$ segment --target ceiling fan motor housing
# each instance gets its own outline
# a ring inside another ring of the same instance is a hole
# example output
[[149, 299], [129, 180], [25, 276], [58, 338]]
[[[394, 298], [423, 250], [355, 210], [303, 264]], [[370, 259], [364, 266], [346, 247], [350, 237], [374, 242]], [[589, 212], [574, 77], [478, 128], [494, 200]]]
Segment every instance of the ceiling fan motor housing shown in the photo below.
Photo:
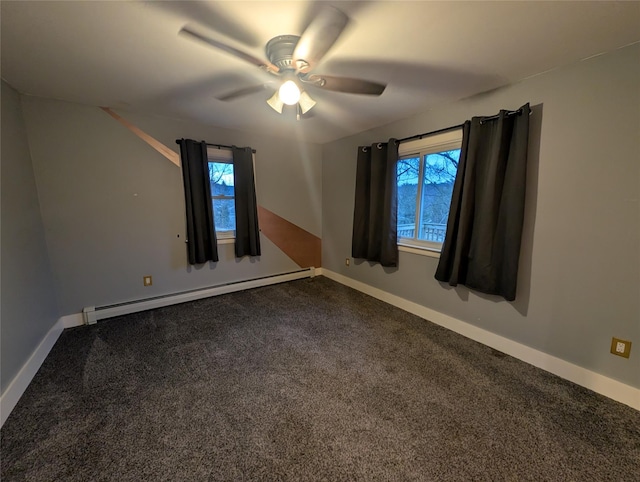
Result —
[[272, 38], [266, 45], [266, 55], [270, 62], [278, 67], [281, 71], [294, 70], [297, 68], [292, 64], [293, 62], [292, 58], [294, 50], [300, 37], [293, 35], [282, 35]]

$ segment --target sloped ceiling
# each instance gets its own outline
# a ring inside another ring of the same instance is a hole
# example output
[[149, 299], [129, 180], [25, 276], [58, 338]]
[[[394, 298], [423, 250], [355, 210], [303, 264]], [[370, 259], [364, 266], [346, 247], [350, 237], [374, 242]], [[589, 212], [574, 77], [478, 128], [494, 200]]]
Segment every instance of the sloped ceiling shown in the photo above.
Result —
[[289, 136], [294, 128], [298, 139], [323, 143], [397, 120], [438, 105], [506, 85], [554, 68], [640, 41], [640, 2], [330, 2], [351, 17], [349, 26], [315, 72], [368, 79], [389, 84], [382, 96], [372, 97], [315, 90], [311, 93], [318, 102], [310, 117], [297, 122], [293, 115], [278, 115], [265, 102], [271, 93], [265, 90], [227, 103], [215, 97], [241, 87], [262, 83], [265, 75], [256, 68], [218, 50], [177, 35], [184, 24], [197, 25], [213, 37], [263, 59], [265, 42], [280, 34], [300, 34], [323, 2], [226, 1], [222, 2], [35, 2], [1, 1], [2, 78], [22, 93], [115, 109], [189, 119], [223, 127], [256, 130], [278, 136]]

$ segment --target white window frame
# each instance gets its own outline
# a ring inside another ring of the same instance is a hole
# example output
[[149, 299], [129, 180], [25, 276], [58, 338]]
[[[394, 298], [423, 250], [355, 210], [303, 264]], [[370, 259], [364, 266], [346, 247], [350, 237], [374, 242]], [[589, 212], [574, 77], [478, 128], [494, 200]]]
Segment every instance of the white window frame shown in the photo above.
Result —
[[[424, 167], [425, 157], [430, 154], [450, 150], [460, 149], [462, 142], [462, 128], [434, 135], [399, 144], [399, 159], [417, 157], [420, 159], [419, 170], [419, 179], [422, 180], [424, 173]], [[435, 257], [439, 257], [442, 247], [442, 243], [420, 240], [412, 238], [398, 238], [398, 250], [423, 255]], [[416, 218], [420, 215], [419, 203], [421, 203], [422, 195], [422, 187], [423, 183], [419, 181], [416, 197]], [[416, 226], [418, 226], [418, 219], [416, 219]]]
[[[233, 155], [231, 150], [227, 149], [221, 149], [214, 147], [207, 147], [207, 152], [208, 162], [212, 162], [232, 164], [233, 166]], [[235, 242], [235, 230], [225, 230], [225, 231], [216, 229], [216, 237], [219, 244], [225, 244]], [[211, 196], [212, 202], [212, 209], [216, 199], [235, 199], [235, 182], [234, 185], [234, 196], [214, 195]]]

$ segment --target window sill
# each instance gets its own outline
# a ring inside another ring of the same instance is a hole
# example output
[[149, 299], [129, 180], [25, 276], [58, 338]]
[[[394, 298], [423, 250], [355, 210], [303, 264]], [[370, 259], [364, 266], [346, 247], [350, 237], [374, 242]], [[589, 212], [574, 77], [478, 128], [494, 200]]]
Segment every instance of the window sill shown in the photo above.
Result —
[[430, 257], [440, 259], [440, 252], [434, 249], [422, 247], [412, 246], [402, 244], [398, 244], [398, 251], [405, 252], [418, 255]]
[[223, 238], [217, 238], [217, 244], [221, 245], [222, 244], [233, 244], [235, 241], [235, 237], [227, 237]]

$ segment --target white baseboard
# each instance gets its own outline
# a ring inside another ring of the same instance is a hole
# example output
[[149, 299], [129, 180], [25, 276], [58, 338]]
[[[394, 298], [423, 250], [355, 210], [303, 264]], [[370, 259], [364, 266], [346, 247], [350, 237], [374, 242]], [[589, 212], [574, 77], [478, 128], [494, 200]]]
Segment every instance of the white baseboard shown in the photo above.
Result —
[[418, 304], [327, 269], [316, 269], [316, 275], [323, 275], [328, 278], [385, 302], [495, 349], [612, 399], [625, 404], [640, 411], [640, 389], [636, 388], [530, 347]]
[[85, 324], [82, 312], [74, 314], [66, 315], [60, 318], [60, 322], [62, 322], [64, 329], [80, 326]]
[[[323, 268], [316, 268], [314, 273], [317, 277], [321, 275], [362, 292], [474, 340], [589, 389], [634, 408], [640, 411], [640, 389], [633, 387], [501, 336], [384, 291], [348, 277]], [[83, 313], [62, 316], [49, 331], [5, 391], [0, 397], [0, 428], [4, 424], [64, 329], [84, 324]], [[267, 283], [260, 282], [259, 286], [263, 286]]]
[[45, 336], [24, 365], [0, 397], [0, 427], [2, 427], [37, 372], [59, 337], [65, 327], [64, 317], [58, 320]]

